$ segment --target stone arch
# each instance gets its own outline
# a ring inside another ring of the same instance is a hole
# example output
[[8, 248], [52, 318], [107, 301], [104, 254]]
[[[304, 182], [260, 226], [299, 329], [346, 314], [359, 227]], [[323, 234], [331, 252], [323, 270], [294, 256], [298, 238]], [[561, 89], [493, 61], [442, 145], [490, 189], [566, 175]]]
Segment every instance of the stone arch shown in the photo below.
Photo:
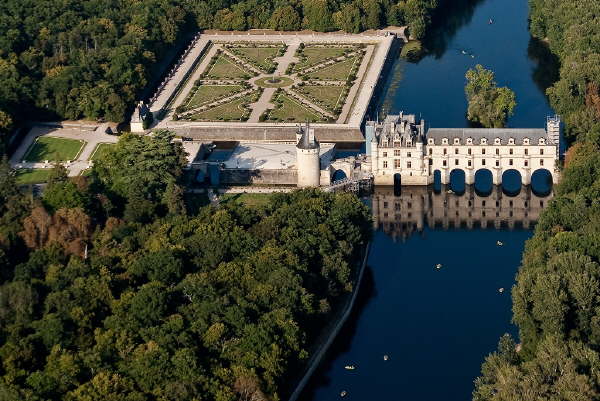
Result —
[[449, 178], [449, 185], [451, 190], [456, 193], [460, 195], [466, 192], [466, 173], [463, 169], [457, 168], [450, 171]]
[[494, 186], [493, 172], [490, 170], [485, 168], [481, 168], [476, 171], [474, 175], [474, 186], [475, 192], [478, 196], [487, 197], [492, 193]]
[[510, 196], [516, 196], [520, 193], [522, 185], [522, 175], [520, 171], [515, 169], [508, 169], [502, 172], [502, 190], [505, 195]]
[[347, 178], [347, 176], [346, 172], [342, 169], [336, 169], [332, 176], [332, 182], [338, 181], [343, 179]]
[[553, 185], [553, 178], [552, 174], [549, 170], [544, 168], [534, 170], [531, 176], [531, 190], [536, 196], [541, 197], [545, 197], [549, 195], [552, 191]]

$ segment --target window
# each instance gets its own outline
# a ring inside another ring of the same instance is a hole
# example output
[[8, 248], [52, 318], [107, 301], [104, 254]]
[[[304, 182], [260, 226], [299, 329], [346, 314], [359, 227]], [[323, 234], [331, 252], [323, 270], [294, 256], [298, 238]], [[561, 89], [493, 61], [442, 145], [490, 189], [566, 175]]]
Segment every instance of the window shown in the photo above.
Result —
[[430, 166], [433, 165], [433, 159], [429, 159], [429, 164]]
[[442, 140], [442, 144], [448, 144], [448, 139], [447, 138], [443, 138]]
[[433, 145], [434, 143], [434, 142], [433, 138], [429, 138], [428, 140], [428, 144]]
[[399, 159], [394, 159], [394, 168], [397, 169], [401, 168], [401, 160]]
[[482, 145], [486, 145], [487, 143], [487, 139], [485, 138], [481, 138], [480, 143]]
[[384, 208], [388, 208], [388, 202], [384, 202], [383, 205]]
[[542, 159], [540, 159], [540, 166], [543, 166], [544, 164], [544, 160]]
[[383, 152], [383, 157], [387, 157], [387, 152]]
[[447, 161], [445, 160], [443, 160], [443, 167], [446, 167], [447, 165]]
[[467, 138], [467, 143], [468, 145], [472, 145], [473, 141], [472, 138], [468, 137], [470, 138]]
[[528, 160], [525, 160], [524, 162], [524, 166], [527, 167], [528, 167]]
[[496, 160], [496, 167], [499, 167], [499, 162], [500, 161]]
[[432, 155], [432, 148], [429, 148], [429, 155]]
[[482, 148], [482, 154], [486, 154], [486, 149], [484, 148]]
[[411, 152], [408, 152], [407, 155], [408, 158], [412, 157], [411, 156]]
[[407, 168], [410, 169], [411, 167], [411, 161], [408, 161], [407, 164]]
[[544, 150], [542, 147], [540, 150], [540, 155], [543, 155], [544, 154]]
[[388, 165], [387, 161], [383, 161], [383, 168], [387, 168], [388, 166]]
[[524, 138], [523, 140], [523, 144], [525, 145], [529, 145], [530, 141], [529, 142], [529, 138]]
[[511, 145], [515, 144], [514, 143], [514, 138], [509, 138], [508, 144], [509, 143]]
[[394, 152], [394, 156], [399, 156], [401, 155], [400, 151], [401, 152], [399, 149], [395, 149]]
[[486, 160], [484, 159], [482, 159], [482, 166], [485, 166], [486, 164]]
[[513, 159], [509, 159], [509, 165], [512, 166], [513, 164]]
[[496, 148], [496, 155], [499, 155], [499, 148]]
[[482, 207], [485, 207], [486, 206], [486, 202], [484, 199], [482, 202]]
[[447, 154], [447, 150], [445, 147], [443, 150], [443, 154], [446, 155]]
[[494, 144], [499, 145], [501, 144], [501, 142], [500, 138], [495, 138]]
[[528, 155], [528, 149], [526, 149], [528, 148], [524, 149], [524, 154], [527, 155]]
[[510, 148], [509, 150], [509, 154], [512, 155], [513, 155], [513, 148]]
[[455, 165], [459, 165], [459, 160], [457, 159], [455, 159]]
[[468, 155], [471, 155], [472, 153], [472, 152], [471, 148], [468, 148]]
[[455, 148], [455, 154], [458, 154], [459, 153], [459, 149], [457, 148]]
[[455, 145], [459, 145], [460, 143], [460, 139], [458, 138], [454, 138], [454, 143]]
[[470, 160], [468, 160], [468, 167], [471, 167], [472, 165], [472, 161]]

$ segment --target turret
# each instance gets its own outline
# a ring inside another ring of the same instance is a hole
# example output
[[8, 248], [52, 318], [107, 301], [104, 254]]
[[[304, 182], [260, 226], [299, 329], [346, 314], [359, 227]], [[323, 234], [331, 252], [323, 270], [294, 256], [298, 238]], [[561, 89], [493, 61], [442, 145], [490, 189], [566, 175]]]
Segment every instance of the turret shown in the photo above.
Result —
[[561, 135], [562, 125], [560, 116], [556, 115], [553, 117], [547, 117], [546, 131], [549, 139], [555, 144], [556, 148], [556, 156], [558, 160], [560, 158], [561, 150]]
[[297, 153], [297, 185], [302, 188], [307, 187], [318, 187], [320, 184], [320, 146], [315, 137], [314, 128], [311, 128], [307, 122], [305, 129], [299, 128], [302, 132], [296, 147]]

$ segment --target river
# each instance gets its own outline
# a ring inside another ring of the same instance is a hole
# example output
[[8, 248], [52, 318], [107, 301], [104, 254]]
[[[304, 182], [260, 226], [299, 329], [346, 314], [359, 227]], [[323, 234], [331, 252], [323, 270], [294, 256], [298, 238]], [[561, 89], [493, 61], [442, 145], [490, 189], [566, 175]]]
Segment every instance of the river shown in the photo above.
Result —
[[[389, 188], [378, 188], [368, 200], [373, 211], [375, 233], [364, 281], [355, 310], [301, 397], [305, 401], [326, 401], [340, 399], [340, 391], [346, 391], [348, 400], [399, 401], [465, 401], [471, 398], [474, 380], [486, 355], [494, 350], [501, 335], [508, 332], [516, 337], [518, 331], [511, 323], [511, 303], [510, 292], [526, 240], [532, 235], [532, 226], [551, 195], [536, 195], [528, 188], [522, 188], [518, 194], [506, 195], [500, 187], [482, 195], [470, 187], [461, 195], [423, 188], [404, 188], [399, 192]], [[530, 38], [527, 23], [527, 0], [459, 0], [447, 2], [426, 45], [430, 53], [416, 64], [398, 60], [392, 67], [380, 101], [380, 114], [403, 112], [421, 114], [430, 127], [466, 127], [465, 72], [478, 63], [493, 70], [499, 85], [506, 85], [515, 91], [518, 105], [508, 123], [511, 127], [544, 127], [546, 116], [553, 113], [543, 93], [554, 71], [548, 67], [551, 61], [540, 46]], [[355, 365], [355, 370], [344, 370], [345, 365]]]

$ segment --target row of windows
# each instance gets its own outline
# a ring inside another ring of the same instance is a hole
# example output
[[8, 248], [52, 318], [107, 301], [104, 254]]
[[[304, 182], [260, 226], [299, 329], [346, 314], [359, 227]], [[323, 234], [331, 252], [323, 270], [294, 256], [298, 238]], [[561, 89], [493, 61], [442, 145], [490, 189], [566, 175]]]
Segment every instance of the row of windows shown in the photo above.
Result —
[[[394, 210], [400, 210], [402, 205], [398, 202], [394, 202]], [[383, 208], [386, 209], [388, 208], [389, 204], [386, 200], [383, 203]], [[512, 200], [511, 199], [508, 203], [509, 208], [514, 206], [514, 204]], [[486, 207], [486, 200], [482, 200], [481, 205], [482, 207]], [[500, 201], [496, 200], [495, 203], [495, 207], [500, 207]], [[527, 201], [524, 201], [523, 207], [527, 208], [529, 205]], [[472, 207], [473, 206], [473, 202], [472, 201], [468, 201], [468, 207]], [[407, 208], [412, 208], [412, 204], [411, 202], [407, 202]], [[456, 207], [460, 207], [460, 204], [458, 200], [454, 203]], [[544, 203], [543, 201], [540, 201], [540, 206], [543, 207]]]
[[[401, 156], [401, 150], [399, 149], [395, 149], [394, 152], [394, 156]], [[388, 152], [383, 152], [382, 157], [386, 157], [388, 156]], [[411, 152], [408, 152], [406, 157], [410, 158], [411, 156]]]
[[[448, 150], [447, 148], [443, 148], [443, 154], [446, 155], [448, 154]], [[525, 148], [524, 151], [524, 155], [529, 155], [529, 149]], [[467, 150], [467, 154], [470, 155], [472, 154], [472, 150], [473, 149], [469, 148]], [[498, 155], [500, 154], [500, 150], [501, 149], [497, 148], [495, 150], [495, 154]], [[510, 155], [514, 154], [514, 149], [510, 147], [509, 152]], [[429, 155], [433, 155], [433, 149], [429, 147]], [[543, 148], [539, 149], [540, 153], [538, 154], [543, 155], [544, 153], [544, 149]], [[486, 150], [487, 149], [483, 148], [481, 150], [481, 154], [486, 154]], [[454, 154], [459, 154], [459, 150], [460, 149], [456, 148]], [[395, 151], [395, 156], [399, 156], [400, 155], [399, 150], [397, 155]], [[384, 151], [384, 156], [385, 158], [386, 154]]]
[[[401, 159], [394, 159], [394, 169], [401, 169]], [[406, 161], [406, 168], [409, 169], [413, 167], [411, 161]], [[388, 168], [388, 161], [384, 160], [382, 163], [382, 168]], [[461, 165], [459, 159], [454, 159], [454, 165], [457, 166]], [[529, 161], [524, 159], [523, 164], [524, 168], [529, 166]], [[443, 160], [442, 165], [444, 168], [448, 166], [447, 160]], [[481, 165], [486, 167], [486, 159], [481, 159]], [[514, 166], [514, 160], [509, 158], [509, 166]], [[472, 168], [472, 160], [467, 160], [467, 166]], [[500, 160], [495, 160], [495, 166], [498, 167], [500, 166]], [[539, 163], [540, 166], [544, 166], [544, 160], [540, 158]], [[429, 165], [433, 165], [433, 160], [429, 159]]]
[[[481, 138], [479, 142], [482, 146], [488, 144], [487, 138]], [[461, 143], [460, 138], [453, 138], [453, 145], [460, 145]], [[530, 138], [523, 138], [523, 145], [530, 145], [531, 143]], [[538, 144], [541, 145], [547, 144], [545, 138], [538, 138]], [[475, 141], [471, 138], [466, 138], [466, 145], [472, 145]], [[494, 138], [494, 145], [501, 145], [501, 139], [499, 138]], [[514, 138], [508, 138], [508, 145], [514, 145], [515, 143]], [[428, 145], [434, 145], [435, 143], [433, 138], [428, 138]], [[448, 138], [442, 138], [442, 144], [445, 145], [449, 144]]]

